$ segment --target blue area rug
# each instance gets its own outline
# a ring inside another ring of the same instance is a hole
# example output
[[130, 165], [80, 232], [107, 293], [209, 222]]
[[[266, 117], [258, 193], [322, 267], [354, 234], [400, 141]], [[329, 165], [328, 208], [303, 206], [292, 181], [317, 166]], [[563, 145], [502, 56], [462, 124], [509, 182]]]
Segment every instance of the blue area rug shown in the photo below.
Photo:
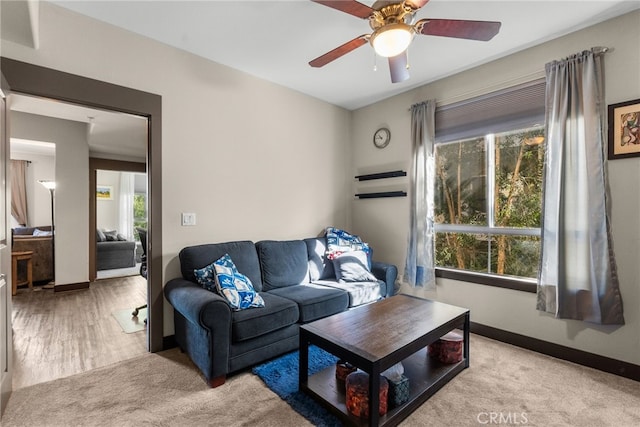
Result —
[[[298, 390], [299, 360], [299, 352], [295, 351], [255, 367], [252, 370], [267, 386], [292, 407], [298, 413], [317, 426], [333, 427], [343, 425], [337, 418], [306, 394]], [[337, 363], [338, 358], [315, 346], [309, 346], [309, 376]]]

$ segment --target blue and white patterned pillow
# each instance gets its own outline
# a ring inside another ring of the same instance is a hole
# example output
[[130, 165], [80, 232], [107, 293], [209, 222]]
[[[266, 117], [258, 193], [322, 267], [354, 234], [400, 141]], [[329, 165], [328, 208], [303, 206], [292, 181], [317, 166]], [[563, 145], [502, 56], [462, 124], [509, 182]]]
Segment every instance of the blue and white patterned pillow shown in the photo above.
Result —
[[369, 258], [371, 250], [368, 244], [362, 241], [360, 237], [356, 235], [353, 235], [343, 230], [332, 227], [327, 227], [325, 236], [327, 246], [326, 255], [329, 260], [333, 260], [337, 256], [343, 253], [353, 251], [363, 251]]
[[197, 281], [203, 288], [209, 291], [218, 293], [217, 292], [215, 277], [215, 273], [214, 262], [200, 269], [194, 269], [194, 274]]
[[197, 280], [205, 289], [216, 292], [225, 298], [233, 309], [238, 310], [254, 307], [264, 307], [264, 301], [260, 295], [256, 292], [249, 278], [239, 272], [228, 254], [225, 255], [211, 264], [201, 269], [194, 270], [194, 274]]

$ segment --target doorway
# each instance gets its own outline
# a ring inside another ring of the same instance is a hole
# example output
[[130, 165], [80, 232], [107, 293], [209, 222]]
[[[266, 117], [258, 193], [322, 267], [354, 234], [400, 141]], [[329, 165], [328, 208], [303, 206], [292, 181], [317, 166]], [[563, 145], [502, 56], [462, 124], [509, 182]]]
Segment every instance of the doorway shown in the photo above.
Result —
[[124, 277], [141, 274], [146, 266], [146, 252], [147, 208], [147, 178], [146, 173], [131, 172], [124, 168], [120, 170], [108, 170], [100, 169], [96, 170], [96, 236], [97, 240], [96, 253], [96, 280], [108, 278]]
[[[149, 194], [150, 198], [147, 269], [148, 279], [148, 351], [155, 352], [164, 349], [163, 334], [162, 258], [162, 193], [161, 96], [58, 71], [2, 57], [1, 69], [13, 92], [61, 100], [91, 107], [111, 110], [146, 117], [148, 121], [148, 136], [147, 157]], [[95, 232], [89, 232], [89, 247], [95, 247]]]
[[[23, 286], [32, 289], [52, 289], [55, 282], [55, 223], [56, 143], [30, 139], [18, 138], [14, 135], [10, 140], [8, 153], [10, 164], [8, 169], [10, 173], [9, 184], [11, 188], [11, 201], [7, 218], [11, 231], [9, 244], [13, 255], [21, 256], [24, 262], [16, 262], [16, 276], [11, 279], [16, 282], [18, 290]], [[13, 129], [20, 137], [28, 136], [21, 133], [24, 122], [12, 116]]]
[[[146, 194], [146, 140], [147, 118], [133, 120], [138, 127], [131, 129], [121, 125], [127, 121], [116, 117], [125, 115], [24, 96], [13, 93], [11, 107], [12, 137], [24, 136], [43, 139], [49, 137], [61, 147], [59, 155], [18, 153], [29, 158], [31, 190], [41, 190], [37, 177], [57, 181], [55, 210], [56, 224], [57, 256], [56, 285], [54, 289], [34, 285], [32, 289], [19, 289], [13, 298], [14, 362], [13, 388], [19, 388], [123, 361], [146, 352], [146, 310], [138, 316], [132, 316], [133, 310], [147, 303], [147, 281], [136, 273], [129, 277], [89, 283], [88, 257], [97, 251], [88, 251], [90, 200], [96, 201], [96, 191], [88, 185], [90, 173], [95, 176], [95, 168], [102, 163], [118, 180], [97, 182], [112, 184], [105, 205], [115, 207], [115, 216], [119, 212], [121, 185], [118, 170], [140, 172]], [[101, 136], [110, 142], [119, 138], [131, 142], [142, 139], [141, 162], [90, 158], [91, 155], [121, 155], [115, 141], [109, 149], [101, 145]], [[30, 219], [22, 223], [43, 230], [44, 220], [34, 222], [34, 218], [51, 218], [48, 204], [31, 203], [28, 210]], [[124, 251], [117, 251], [117, 260], [123, 252], [134, 262], [136, 243], [130, 235], [126, 241], [105, 242], [108, 248], [124, 246]], [[44, 258], [39, 246], [34, 246], [33, 259], [34, 273], [38, 272]], [[53, 237], [30, 237], [23, 242], [15, 235], [15, 245]], [[78, 292], [58, 292], [59, 287], [69, 288], [82, 289]], [[141, 128], [142, 138], [135, 138], [137, 128]], [[64, 221], [73, 216], [77, 219], [69, 223]], [[74, 287], [85, 282], [88, 288]], [[87, 120], [87, 115], [96, 118], [93, 122]], [[43, 322], [34, 322], [38, 318], [49, 319]], [[86, 225], [80, 225], [79, 218], [83, 218]], [[75, 262], [84, 255], [85, 262]], [[82, 282], [69, 281], [70, 276]], [[13, 148], [10, 157], [16, 158]], [[74, 245], [66, 244], [74, 238]]]
[[[94, 158], [89, 158], [90, 178], [89, 187], [95, 190], [90, 195], [89, 205], [90, 227], [95, 230], [96, 245], [90, 248], [90, 280], [128, 275], [128, 268], [139, 272], [143, 253], [146, 255], [148, 248], [142, 248], [138, 228], [148, 229], [147, 202], [149, 198], [147, 184], [146, 164]], [[141, 218], [135, 218], [135, 203], [142, 195], [144, 204]], [[129, 243], [105, 243], [111, 240], [134, 242], [133, 256], [129, 251]], [[120, 275], [117, 270], [122, 270]]]

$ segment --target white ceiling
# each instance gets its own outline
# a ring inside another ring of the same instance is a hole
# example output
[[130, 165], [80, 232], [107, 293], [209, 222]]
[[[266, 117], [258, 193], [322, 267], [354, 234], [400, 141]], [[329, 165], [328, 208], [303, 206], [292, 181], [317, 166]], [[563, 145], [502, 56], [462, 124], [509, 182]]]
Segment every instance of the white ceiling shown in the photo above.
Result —
[[[150, 0], [132, 1], [122, 0], [52, 1], [60, 6], [193, 53], [214, 61], [351, 110], [359, 108], [408, 90], [640, 8], [640, 1], [600, 0], [512, 0], [494, 1], [472, 0], [431, 0], [416, 14], [416, 19], [441, 18], [499, 21], [503, 24], [498, 35], [488, 42], [417, 35], [409, 49], [410, 79], [401, 83], [391, 84], [386, 59], [375, 59], [372, 48], [367, 44], [320, 69], [308, 66], [309, 61], [358, 36], [371, 32], [367, 21], [308, 0], [221, 1], [217, 0], [182, 1]], [[146, 154], [146, 119], [30, 97], [14, 95], [11, 109], [92, 124], [89, 137], [90, 151], [94, 156], [144, 161]], [[28, 17], [23, 8], [3, 7], [3, 23], [22, 22], [22, 26], [28, 26]], [[30, 39], [18, 33], [21, 25], [4, 25], [3, 36], [15, 40]], [[375, 0], [361, 0], [370, 7]], [[372, 70], [376, 61], [378, 70]]]
[[[358, 36], [372, 32], [367, 21], [308, 0], [262, 1], [84, 1], [53, 1], [64, 7], [162, 42], [348, 109], [356, 109], [408, 90], [625, 13], [640, 7], [640, 1], [598, 0], [577, 1], [525, 0], [492, 1], [474, 0], [431, 0], [416, 14], [416, 19], [439, 18], [500, 21], [502, 26], [499, 34], [489, 42], [485, 42], [417, 35], [409, 50], [411, 78], [403, 83], [391, 84], [386, 59], [377, 58], [378, 71], [373, 71], [374, 58], [373, 49], [367, 44], [322, 68], [313, 68], [308, 65], [309, 61]], [[370, 7], [375, 0], [361, 0]]]
[[[88, 143], [91, 157], [146, 162], [147, 142], [147, 118], [127, 114], [90, 108], [64, 102], [18, 94], [12, 94], [11, 103], [11, 110], [14, 111], [86, 123], [88, 127]], [[11, 139], [11, 150], [47, 155], [53, 155], [55, 150], [51, 146], [32, 141], [24, 141]]]

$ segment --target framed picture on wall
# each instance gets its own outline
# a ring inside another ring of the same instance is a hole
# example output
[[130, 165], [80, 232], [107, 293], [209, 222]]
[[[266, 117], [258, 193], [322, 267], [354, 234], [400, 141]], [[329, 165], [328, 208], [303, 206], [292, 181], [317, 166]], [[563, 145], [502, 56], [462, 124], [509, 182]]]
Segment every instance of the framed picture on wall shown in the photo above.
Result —
[[96, 196], [97, 200], [112, 200], [113, 198], [113, 188], [112, 186], [104, 185], [97, 185], [96, 188]]
[[608, 156], [609, 160], [640, 156], [640, 99], [608, 105]]

